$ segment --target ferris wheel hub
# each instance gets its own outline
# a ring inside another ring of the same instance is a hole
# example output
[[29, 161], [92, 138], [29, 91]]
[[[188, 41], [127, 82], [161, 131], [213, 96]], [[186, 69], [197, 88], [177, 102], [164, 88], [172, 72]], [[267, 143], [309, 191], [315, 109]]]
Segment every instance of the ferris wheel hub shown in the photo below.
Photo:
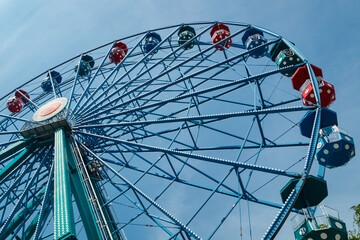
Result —
[[50, 119], [54, 117], [61, 112], [63, 111], [66, 106], [68, 101], [68, 99], [64, 97], [60, 97], [62, 98], [58, 98], [46, 103], [46, 104], [42, 106], [34, 113], [33, 118], [34, 121], [39, 122], [44, 121]]

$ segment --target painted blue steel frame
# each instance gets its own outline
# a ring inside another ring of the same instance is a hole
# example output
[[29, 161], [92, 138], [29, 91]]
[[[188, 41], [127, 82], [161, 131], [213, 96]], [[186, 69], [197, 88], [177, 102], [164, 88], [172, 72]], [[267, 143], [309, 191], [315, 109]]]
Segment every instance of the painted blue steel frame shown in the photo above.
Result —
[[[220, 22], [230, 27], [231, 35], [216, 44], [212, 44], [209, 32], [218, 22], [187, 23], [198, 33], [185, 44], [179, 46], [177, 33], [184, 24], [155, 29], [119, 39], [79, 55], [46, 71], [17, 88], [26, 90], [30, 94], [31, 100], [18, 115], [10, 114], [4, 104], [12, 92], [1, 97], [0, 124], [1, 150], [19, 141], [24, 123], [29, 122], [35, 126], [46, 123], [31, 122], [34, 109], [59, 96], [68, 97], [69, 103], [62, 117], [67, 119], [72, 130], [66, 133], [81, 150], [80, 154], [99, 198], [114, 235], [119, 234], [135, 239], [145, 235], [152, 239], [223, 239], [229, 237], [224, 229], [234, 229], [231, 238], [237, 237], [249, 239], [273, 239], [281, 228], [288, 215], [297, 211], [292, 207], [304, 184], [313, 164], [314, 153], [318, 137], [320, 109], [319, 91], [312, 69], [308, 66], [318, 105], [307, 107], [302, 106], [300, 95], [291, 89], [290, 79], [283, 77], [281, 73], [310, 63], [292, 44], [279, 35], [260, 27], [242, 23]], [[6, 176], [5, 180], [1, 182], [0, 213], [0, 225], [6, 226], [0, 232], [5, 230], [16, 213], [10, 213], [10, 209], [20, 210], [23, 202], [30, 199], [47, 186], [41, 203], [35, 210], [39, 215], [34, 238], [53, 238], [51, 227], [47, 228], [45, 223], [53, 218], [52, 214], [45, 214], [44, 209], [51, 209], [54, 204], [49, 184], [52, 180], [53, 142], [33, 149], [25, 161]], [[253, 59], [248, 55], [257, 48], [247, 51], [240, 38], [251, 27], [263, 32], [269, 48], [282, 39], [301, 59], [304, 63], [279, 69], [268, 57]], [[303, 138], [297, 128], [298, 123], [306, 112], [315, 109], [317, 113], [310, 140]], [[94, 57], [95, 64], [88, 78], [80, 78], [73, 69], [85, 54]], [[44, 76], [54, 69], [62, 74], [64, 80], [55, 87], [51, 78], [52, 91], [45, 93], [39, 87]], [[128, 46], [128, 53], [118, 65], [111, 63], [108, 57], [114, 44], [120, 40]], [[279, 191], [291, 177], [301, 179], [285, 203], [281, 204]], [[144, 39], [149, 32], [158, 32], [163, 40], [154, 49], [147, 53], [143, 50]], [[74, 211], [78, 238], [85, 237], [81, 220], [74, 204]], [[16, 230], [16, 234], [22, 237], [33, 218], [29, 215]], [[17, 153], [4, 155], [0, 163], [2, 169], [13, 161]], [[262, 218], [265, 212], [270, 226], [259, 227], [250, 223]], [[232, 46], [222, 52], [214, 49], [231, 38]], [[45, 141], [43, 136], [35, 136], [37, 142]], [[193, 48], [184, 50], [192, 42], [196, 43]], [[319, 168], [319, 175], [324, 176], [324, 168]], [[184, 209], [176, 208], [185, 201]], [[232, 226], [230, 222], [235, 222], [240, 229]], [[16, 191], [25, 191], [21, 197]], [[30, 186], [26, 182], [37, 183]]]

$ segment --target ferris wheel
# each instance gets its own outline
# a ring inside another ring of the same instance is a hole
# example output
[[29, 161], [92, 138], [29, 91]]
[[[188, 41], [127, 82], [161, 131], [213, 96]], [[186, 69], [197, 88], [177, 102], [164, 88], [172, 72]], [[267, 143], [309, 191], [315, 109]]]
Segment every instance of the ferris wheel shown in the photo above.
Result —
[[[81, 54], [42, 73], [0, 98], [1, 143], [0, 162], [0, 239], [261, 239], [273, 239], [289, 216], [293, 216], [295, 239], [331, 239], [346, 239], [346, 226], [339, 218], [318, 206], [327, 195], [327, 187], [324, 177], [325, 169], [343, 166], [355, 155], [354, 143], [349, 134], [338, 128], [336, 113], [328, 108], [335, 99], [335, 87], [324, 78], [321, 69], [309, 63], [292, 42], [264, 28], [248, 24], [231, 22], [196, 22], [155, 29], [119, 39]], [[329, 223], [325, 227], [313, 220], [320, 209]], [[317, 175], [310, 175], [310, 169], [318, 169]]]

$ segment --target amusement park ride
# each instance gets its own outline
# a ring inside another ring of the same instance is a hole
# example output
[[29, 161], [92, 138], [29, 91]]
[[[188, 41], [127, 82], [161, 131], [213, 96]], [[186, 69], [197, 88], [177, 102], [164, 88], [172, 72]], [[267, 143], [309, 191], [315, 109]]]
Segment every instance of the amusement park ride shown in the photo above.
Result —
[[336, 211], [319, 204], [328, 196], [325, 170], [344, 166], [355, 154], [353, 137], [338, 127], [337, 113], [327, 108], [335, 101], [335, 87], [324, 79], [322, 70], [309, 62], [292, 43], [281, 36], [263, 28], [247, 24], [230, 22], [200, 22], [159, 28], [120, 39], [88, 51], [44, 72], [0, 98], [1, 109], [0, 196], [0, 239], [261, 239], [274, 239], [288, 217], [292, 217], [293, 231], [297, 240], [335, 239], [347, 239], [346, 227]]

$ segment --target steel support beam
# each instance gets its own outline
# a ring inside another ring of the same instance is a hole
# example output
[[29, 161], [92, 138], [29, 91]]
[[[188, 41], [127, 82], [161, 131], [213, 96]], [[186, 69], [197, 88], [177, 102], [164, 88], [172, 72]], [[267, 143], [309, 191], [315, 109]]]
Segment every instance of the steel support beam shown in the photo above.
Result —
[[[26, 148], [21, 152], [11, 161], [0, 171], [0, 182], [1, 182], [15, 169], [22, 164], [27, 157], [33, 152]], [[5, 154], [12, 154], [9, 152], [16, 152], [13, 147], [13, 149], [11, 149], [7, 152]], [[13, 150], [15, 151], [10, 151]]]
[[38, 212], [33, 219], [30, 224], [27, 228], [24, 235], [23, 239], [28, 240], [30, 240], [33, 235], [35, 232], [37, 224], [38, 221], [40, 216], [40, 212]]
[[27, 146], [30, 142], [30, 140], [27, 140], [23, 139], [19, 141], [10, 146], [5, 149], [1, 151], [0, 152], [0, 161], [10, 156], [18, 151], [23, 148]]
[[43, 196], [45, 192], [45, 187], [32, 201], [27, 204], [26, 208], [13, 219], [9, 224], [9, 225], [0, 238], [0, 240], [5, 240], [9, 235], [13, 233], [15, 229], [19, 226], [26, 217], [26, 215], [33, 212], [40, 203]]

